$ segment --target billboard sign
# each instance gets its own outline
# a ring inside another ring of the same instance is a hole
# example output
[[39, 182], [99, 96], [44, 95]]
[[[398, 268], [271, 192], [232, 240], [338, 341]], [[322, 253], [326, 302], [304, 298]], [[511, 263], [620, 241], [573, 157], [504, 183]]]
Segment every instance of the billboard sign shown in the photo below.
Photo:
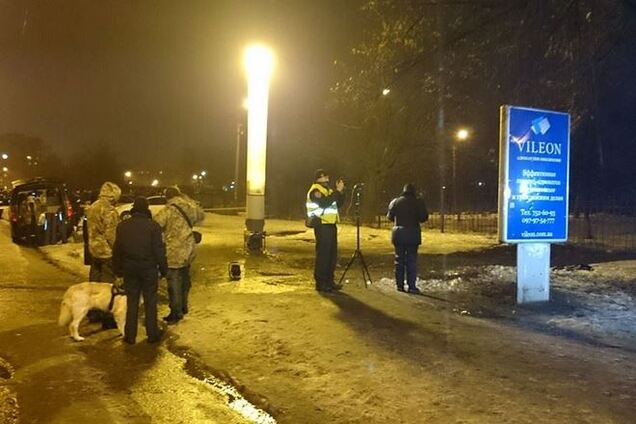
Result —
[[531, 242], [566, 242], [568, 235], [569, 154], [570, 126], [570, 116], [566, 113], [512, 106], [501, 106], [499, 178], [499, 237], [501, 241], [510, 243]]

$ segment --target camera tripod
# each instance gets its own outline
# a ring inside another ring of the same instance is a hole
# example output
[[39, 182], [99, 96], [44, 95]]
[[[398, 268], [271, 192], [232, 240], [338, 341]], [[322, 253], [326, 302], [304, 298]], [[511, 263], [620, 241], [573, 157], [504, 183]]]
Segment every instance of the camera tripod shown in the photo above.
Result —
[[356, 184], [353, 188], [353, 195], [355, 203], [356, 231], [356, 249], [346, 266], [344, 271], [339, 281], [340, 286], [346, 274], [355, 260], [359, 258], [365, 289], [371, 283], [372, 279], [360, 248], [360, 200], [363, 184]]

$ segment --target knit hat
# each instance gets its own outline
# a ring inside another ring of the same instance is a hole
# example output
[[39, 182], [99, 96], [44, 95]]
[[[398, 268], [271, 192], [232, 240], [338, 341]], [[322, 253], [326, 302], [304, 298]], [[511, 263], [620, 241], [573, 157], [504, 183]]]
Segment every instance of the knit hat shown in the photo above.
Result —
[[402, 194], [406, 194], [415, 195], [416, 191], [414, 184], [410, 183], [408, 183], [404, 185], [403, 189]]
[[149, 205], [148, 200], [144, 197], [135, 197], [131, 211], [131, 213], [140, 213], [147, 214], [150, 212], [149, 209]]
[[322, 169], [317, 169], [315, 172], [315, 176], [314, 180], [318, 180], [318, 179], [328, 175], [328, 173]]

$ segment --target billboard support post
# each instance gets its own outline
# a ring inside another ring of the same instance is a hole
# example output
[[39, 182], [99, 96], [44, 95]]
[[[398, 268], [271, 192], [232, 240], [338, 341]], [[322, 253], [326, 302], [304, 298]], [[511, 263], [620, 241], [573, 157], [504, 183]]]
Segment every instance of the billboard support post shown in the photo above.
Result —
[[502, 242], [517, 244], [517, 303], [549, 301], [550, 259], [550, 244], [556, 242], [566, 242], [568, 237], [570, 117], [567, 113], [513, 106], [501, 106], [499, 184], [499, 237]]

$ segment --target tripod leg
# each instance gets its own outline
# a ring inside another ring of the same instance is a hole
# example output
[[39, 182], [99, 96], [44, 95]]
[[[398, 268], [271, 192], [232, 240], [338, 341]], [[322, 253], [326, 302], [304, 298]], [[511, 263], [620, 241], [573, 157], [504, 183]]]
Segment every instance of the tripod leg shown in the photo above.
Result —
[[372, 279], [369, 271], [361, 251], [360, 251], [359, 255], [362, 267], [363, 273], [363, 277], [365, 280], [365, 286], [366, 288], [366, 283], [367, 281], [372, 282]]
[[356, 256], [356, 255], [355, 251], [354, 253], [349, 261], [346, 266], [340, 279], [339, 280], [338, 284], [340, 285], [342, 282], [347, 272], [354, 261]]

